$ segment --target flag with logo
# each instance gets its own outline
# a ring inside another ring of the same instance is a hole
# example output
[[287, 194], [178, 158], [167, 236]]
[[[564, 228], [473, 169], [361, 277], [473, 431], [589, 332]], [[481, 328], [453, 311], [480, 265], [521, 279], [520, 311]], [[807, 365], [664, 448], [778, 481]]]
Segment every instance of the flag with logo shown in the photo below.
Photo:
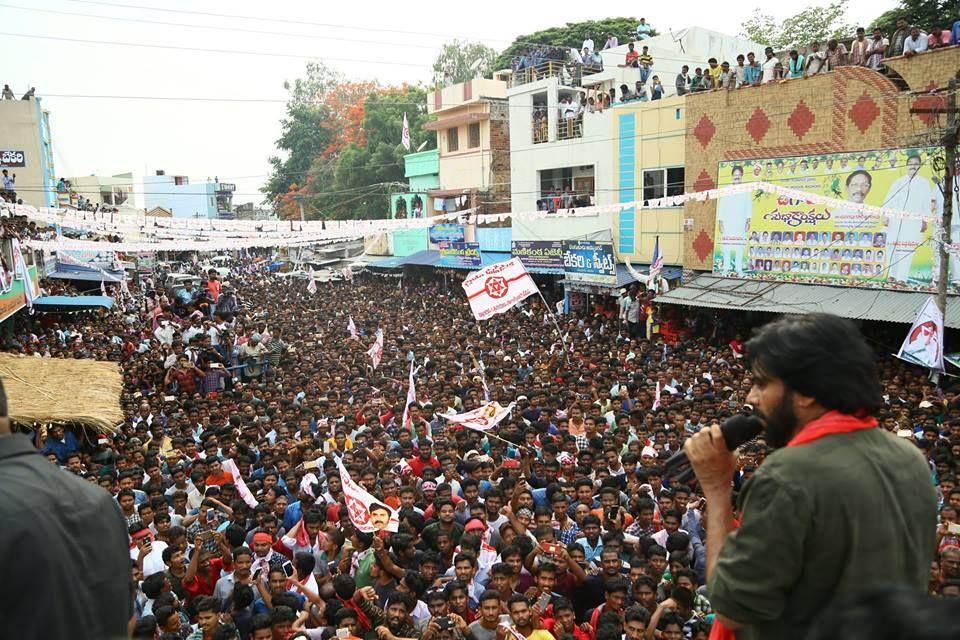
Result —
[[409, 126], [406, 112], [404, 113], [403, 120], [401, 141], [403, 146], [405, 150], [409, 152], [411, 148], [411, 140]]
[[29, 270], [22, 253], [19, 239], [15, 237], [11, 239], [11, 250], [14, 263], [14, 273], [16, 277], [22, 279], [24, 283], [24, 294], [25, 304], [31, 314], [33, 313], [33, 304], [36, 296]]
[[462, 284], [472, 311], [477, 320], [484, 320], [494, 315], [504, 313], [528, 297], [539, 293], [539, 289], [518, 258], [491, 265], [483, 269], [469, 274]]
[[661, 386], [659, 380], [656, 385], [655, 398], [653, 403], [652, 410], [655, 411], [660, 408], [661, 402]]
[[340, 475], [347, 511], [351, 521], [357, 530], [366, 533], [376, 533], [380, 531], [398, 532], [399, 523], [398, 513], [387, 505], [379, 501], [359, 485], [355, 483], [339, 457], [334, 457]]
[[222, 469], [231, 475], [238, 494], [250, 508], [255, 508], [258, 503], [255, 497], [249, 489], [242, 477], [236, 464], [233, 459], [228, 458], [222, 461]]
[[647, 282], [647, 288], [650, 289], [656, 290], [658, 278], [664, 264], [664, 259], [659, 249], [659, 235], [655, 239], [655, 244]]
[[359, 340], [360, 338], [357, 328], [351, 316], [348, 316], [348, 330], [352, 339]]
[[511, 403], [505, 407], [496, 402], [489, 402], [472, 411], [461, 414], [439, 414], [449, 422], [468, 428], [480, 431], [486, 431], [491, 429], [508, 416], [514, 407], [516, 403]]
[[897, 355], [900, 359], [938, 371], [944, 371], [944, 334], [943, 317], [933, 297], [929, 297], [914, 322]]
[[368, 350], [367, 353], [371, 358], [373, 363], [373, 368], [376, 369], [380, 364], [383, 352], [384, 344], [384, 335], [382, 329], [378, 329], [376, 333], [376, 338], [374, 342]]
[[411, 360], [408, 382], [408, 389], [404, 409], [402, 422], [403, 428], [409, 428], [413, 436], [416, 437], [409, 415], [409, 406], [417, 401], [416, 390], [414, 378], [414, 364]]
[[311, 295], [315, 295], [317, 291], [317, 288], [314, 271], [311, 269], [309, 273], [310, 277], [310, 280], [307, 286], [307, 290]]

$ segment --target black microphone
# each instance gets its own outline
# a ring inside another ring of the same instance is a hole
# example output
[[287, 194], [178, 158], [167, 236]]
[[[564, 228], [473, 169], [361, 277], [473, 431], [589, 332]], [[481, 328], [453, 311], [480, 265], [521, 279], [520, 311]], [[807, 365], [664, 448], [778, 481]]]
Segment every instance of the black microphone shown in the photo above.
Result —
[[[732, 451], [757, 436], [763, 431], [764, 423], [762, 419], [756, 415], [739, 413], [726, 420], [721, 426], [721, 432], [727, 449]], [[673, 475], [671, 471], [688, 462], [686, 452], [682, 450], [670, 457], [664, 464], [666, 475]], [[685, 482], [694, 472], [690, 469], [680, 473], [676, 479], [680, 482]]]

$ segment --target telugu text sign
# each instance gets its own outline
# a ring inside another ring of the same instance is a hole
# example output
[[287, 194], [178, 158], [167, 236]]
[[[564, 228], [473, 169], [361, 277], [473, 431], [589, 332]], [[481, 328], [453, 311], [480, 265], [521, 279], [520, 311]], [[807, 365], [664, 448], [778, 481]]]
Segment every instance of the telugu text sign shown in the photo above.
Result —
[[612, 243], [608, 242], [582, 241], [563, 241], [563, 253], [565, 278], [574, 281], [605, 285], [615, 285], [617, 280], [616, 271], [616, 263]]
[[[937, 148], [932, 148], [896, 149], [719, 163], [718, 184], [723, 185], [764, 181], [814, 194], [847, 200], [850, 206], [835, 207], [758, 191], [722, 196], [717, 203], [713, 271], [719, 274], [740, 277], [829, 284], [852, 284], [891, 288], [930, 289], [937, 262], [930, 238], [934, 226], [920, 217], [941, 217], [944, 201], [936, 179]], [[866, 217], [857, 209], [865, 204], [903, 212], [909, 216]], [[951, 282], [956, 282], [960, 273], [956, 258], [951, 258]]]

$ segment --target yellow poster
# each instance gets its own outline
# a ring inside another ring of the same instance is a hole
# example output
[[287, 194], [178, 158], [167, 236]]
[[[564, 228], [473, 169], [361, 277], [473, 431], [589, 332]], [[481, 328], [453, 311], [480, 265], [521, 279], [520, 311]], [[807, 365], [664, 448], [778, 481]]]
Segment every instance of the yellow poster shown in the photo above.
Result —
[[[943, 174], [934, 168], [940, 149], [933, 147], [721, 162], [719, 166], [718, 186], [762, 181], [809, 193], [849, 201], [851, 208], [829, 206], [756, 190], [718, 198], [713, 272], [721, 275], [771, 280], [908, 289], [931, 289], [936, 254], [931, 237], [933, 225], [924, 220], [893, 216], [867, 218], [853, 209], [861, 203], [922, 216], [942, 215], [943, 201], [939, 180]], [[960, 269], [952, 258], [950, 282], [956, 282]]]

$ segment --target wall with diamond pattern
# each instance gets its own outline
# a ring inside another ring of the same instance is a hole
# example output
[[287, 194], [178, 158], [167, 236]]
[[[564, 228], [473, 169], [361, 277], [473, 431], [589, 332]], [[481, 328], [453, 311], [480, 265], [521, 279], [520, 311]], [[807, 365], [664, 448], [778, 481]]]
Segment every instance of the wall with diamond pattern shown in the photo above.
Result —
[[[933, 123], [934, 116], [910, 113], [911, 108], [945, 106], [945, 98], [936, 92], [960, 66], [960, 48], [955, 47], [893, 61], [898, 72], [908, 82], [911, 91], [904, 91], [882, 74], [861, 67], [846, 67], [818, 76], [732, 91], [717, 91], [688, 95], [686, 99], [686, 191], [702, 191], [717, 187], [719, 161], [845, 152], [916, 145]], [[708, 271], [712, 266], [716, 201], [703, 202], [690, 201], [685, 206], [684, 219], [693, 219], [684, 234], [683, 267]]]

